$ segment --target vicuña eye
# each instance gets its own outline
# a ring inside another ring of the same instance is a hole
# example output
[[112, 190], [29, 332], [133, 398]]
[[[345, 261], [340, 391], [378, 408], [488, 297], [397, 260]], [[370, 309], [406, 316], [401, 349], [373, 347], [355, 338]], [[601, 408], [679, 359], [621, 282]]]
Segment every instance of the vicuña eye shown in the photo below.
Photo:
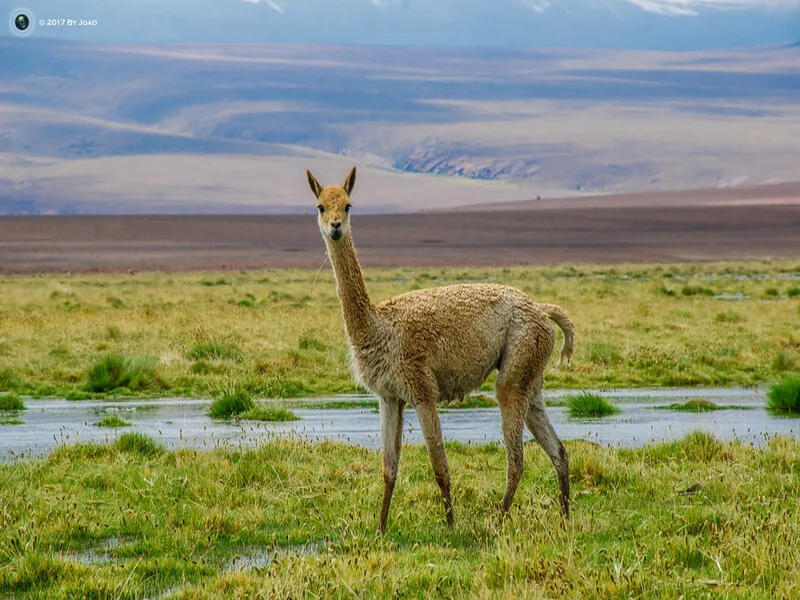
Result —
[[318, 208], [320, 214], [323, 214], [325, 210], [323, 206], [321, 205], [319, 205]]
[[345, 212], [348, 213], [349, 213], [350, 209], [351, 209], [351, 205], [349, 204], [348, 203], [345, 207]]

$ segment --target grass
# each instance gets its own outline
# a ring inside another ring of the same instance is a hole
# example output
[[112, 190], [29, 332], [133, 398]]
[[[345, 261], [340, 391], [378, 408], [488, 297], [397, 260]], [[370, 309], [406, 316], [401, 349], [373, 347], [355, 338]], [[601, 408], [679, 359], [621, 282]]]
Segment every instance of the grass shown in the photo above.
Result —
[[235, 385], [228, 385], [214, 392], [214, 399], [209, 408], [208, 415], [213, 418], [222, 418], [243, 417], [244, 414], [256, 409], [251, 393], [242, 387]]
[[[358, 392], [350, 373], [339, 304], [331, 271], [324, 269], [315, 283], [316, 269], [201, 273], [80, 274], [3, 275], [0, 302], [0, 390], [35, 397], [84, 393], [99, 397], [207, 397], [208, 389], [223, 380], [233, 380], [257, 397], [294, 398]], [[800, 336], [800, 303], [797, 295], [790, 296], [785, 274], [795, 272], [797, 261], [660, 265], [417, 269], [369, 269], [364, 274], [372, 301], [379, 302], [411, 288], [486, 281], [517, 286], [539, 301], [560, 303], [577, 324], [576, 349], [571, 369], [546, 369], [545, 388], [694, 387], [767, 385], [797, 361]], [[120, 378], [108, 375], [126, 370], [104, 362], [107, 355], [118, 357], [115, 364], [144, 365], [145, 377]], [[258, 299], [252, 306], [238, 306], [242, 299]], [[780, 290], [779, 296], [767, 295], [770, 288]]]
[[262, 404], [258, 404], [238, 415], [242, 420], [248, 420], [272, 422], [286, 422], [299, 420], [298, 416], [290, 410], [282, 408], [272, 407], [266, 406]]
[[718, 405], [711, 401], [701, 398], [696, 398], [683, 403], [675, 403], [668, 405], [652, 407], [661, 410], [670, 410], [678, 412], [687, 412], [698, 413], [725, 410], [750, 410], [751, 407], [736, 405]]
[[[586, 441], [567, 442], [573, 490], [573, 516], [565, 527], [559, 514], [554, 472], [546, 455], [533, 443], [526, 444], [524, 474], [508, 519], [498, 518], [505, 477], [505, 455], [502, 446], [447, 444], [456, 522], [453, 529], [445, 528], [439, 494], [424, 445], [405, 446], [386, 537], [374, 535], [383, 487], [380, 452], [342, 443], [275, 440], [249, 450], [226, 449], [166, 451], [144, 435], [127, 433], [110, 445], [85, 444], [61, 447], [47, 457], [0, 464], [3, 491], [0, 513], [0, 597], [32, 599], [174, 597], [180, 599], [303, 597], [350, 598], [444, 597], [463, 598], [794, 598], [800, 585], [800, 527], [799, 440], [774, 438], [762, 450], [740, 443], [723, 443], [706, 434], [693, 434], [681, 441], [635, 449], [603, 448]], [[262, 557], [267, 549], [281, 552], [269, 565], [234, 569], [236, 557]], [[86, 562], [87, 548], [103, 548], [99, 560]]]
[[708, 412], [720, 410], [719, 406], [713, 402], [702, 398], [696, 398], [683, 403], [674, 403], [665, 407], [670, 410], [680, 412]]
[[571, 394], [566, 397], [566, 405], [569, 416], [573, 418], [595, 418], [613, 415], [621, 412], [619, 408], [612, 402], [595, 393], [585, 391], [578, 394]]
[[328, 401], [311, 401], [296, 405], [301, 408], [314, 409], [338, 410], [343, 409], [379, 409], [379, 402], [376, 400], [332, 400]]
[[612, 345], [600, 342], [592, 342], [587, 347], [587, 357], [590, 362], [602, 365], [610, 365], [618, 363], [622, 360], [622, 356], [618, 348]]
[[25, 423], [19, 417], [19, 413], [26, 409], [25, 403], [20, 397], [13, 393], [8, 393], [4, 394], [0, 394], [0, 425], [20, 425]]
[[116, 428], [130, 426], [132, 423], [125, 421], [118, 417], [113, 415], [107, 415], [99, 421], [93, 424], [98, 427], [111, 428]]
[[196, 344], [188, 354], [188, 358], [192, 360], [215, 359], [229, 360], [236, 361], [241, 359], [241, 351], [236, 345], [213, 341], [204, 341]]
[[712, 289], [701, 286], [692, 286], [690, 285], [683, 288], [682, 287], [681, 294], [685, 296], [692, 296], [699, 295], [714, 296], [716, 292]]
[[87, 390], [93, 392], [107, 392], [124, 388], [133, 392], [166, 387], [158, 372], [155, 359], [148, 357], [129, 357], [118, 354], [107, 354], [96, 361], [89, 371], [88, 376]]
[[24, 401], [18, 396], [12, 393], [0, 395], [0, 411], [18, 411], [25, 410], [26, 408]]
[[744, 321], [744, 318], [740, 314], [735, 311], [729, 309], [726, 311], [717, 313], [714, 317], [714, 321], [717, 323], [740, 323]]
[[798, 366], [798, 361], [794, 354], [789, 352], [786, 350], [780, 350], [771, 364], [773, 370], [779, 372], [796, 371]]
[[456, 401], [447, 403], [443, 403], [439, 406], [446, 408], [462, 409], [475, 408], [494, 408], [498, 406], [496, 401], [492, 398], [484, 394], [466, 396], [462, 401]]
[[[113, 450], [125, 454], [133, 455], [143, 458], [151, 458], [163, 454], [165, 451], [164, 447], [145, 434], [133, 432], [129, 432], [120, 436], [112, 446]], [[98, 448], [95, 446], [88, 446], [93, 451]]]
[[767, 408], [772, 411], [783, 413], [797, 414], [800, 415], [800, 376], [794, 375], [786, 378], [780, 382], [772, 385], [768, 392], [767, 399]]

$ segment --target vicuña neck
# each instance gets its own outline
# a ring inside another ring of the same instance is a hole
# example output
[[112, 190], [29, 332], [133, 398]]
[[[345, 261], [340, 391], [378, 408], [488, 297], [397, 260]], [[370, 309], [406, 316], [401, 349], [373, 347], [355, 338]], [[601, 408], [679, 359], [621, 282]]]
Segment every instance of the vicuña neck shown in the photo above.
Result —
[[351, 235], [347, 234], [344, 238], [336, 242], [326, 239], [328, 252], [333, 268], [344, 321], [347, 334], [351, 342], [356, 345], [363, 345], [368, 339], [373, 330], [375, 318], [375, 309], [369, 298], [357, 258]]

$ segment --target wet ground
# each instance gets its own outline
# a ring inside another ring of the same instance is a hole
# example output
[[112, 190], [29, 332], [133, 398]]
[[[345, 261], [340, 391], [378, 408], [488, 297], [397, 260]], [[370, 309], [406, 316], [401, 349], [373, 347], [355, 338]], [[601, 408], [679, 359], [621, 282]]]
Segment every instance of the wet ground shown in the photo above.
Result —
[[[164, 399], [156, 401], [117, 402], [50, 400], [28, 400], [28, 409], [18, 415], [23, 424], [0, 426], [0, 461], [23, 455], [42, 455], [62, 444], [93, 441], [111, 442], [124, 432], [135, 431], [145, 433], [170, 448], [191, 447], [247, 447], [276, 436], [292, 435], [312, 440], [331, 439], [379, 448], [379, 416], [375, 408], [331, 409], [295, 409], [299, 421], [280, 423], [241, 422], [213, 420], [206, 415], [209, 402], [204, 400]], [[572, 419], [563, 406], [549, 406], [548, 412], [558, 434], [563, 440], [586, 439], [603, 445], [634, 447], [681, 438], [691, 431], [700, 430], [708, 432], [723, 440], [739, 440], [761, 446], [772, 436], [800, 436], [800, 419], [773, 415], [764, 409], [765, 398], [762, 390], [722, 389], [701, 390], [673, 389], [669, 390], [625, 390], [601, 393], [617, 402], [622, 411], [617, 415], [595, 419]], [[440, 417], [445, 439], [472, 444], [500, 442], [500, 417], [498, 408], [482, 409], [443, 409]], [[686, 413], [654, 408], [699, 397], [723, 405], [739, 408], [703, 413]], [[419, 444], [424, 443], [414, 410], [405, 411], [404, 441]], [[109, 429], [95, 426], [105, 415], [115, 415], [132, 424], [128, 427]], [[319, 400], [375, 400], [370, 396], [346, 396]], [[568, 392], [551, 391], [545, 395], [546, 400], [556, 402]]]

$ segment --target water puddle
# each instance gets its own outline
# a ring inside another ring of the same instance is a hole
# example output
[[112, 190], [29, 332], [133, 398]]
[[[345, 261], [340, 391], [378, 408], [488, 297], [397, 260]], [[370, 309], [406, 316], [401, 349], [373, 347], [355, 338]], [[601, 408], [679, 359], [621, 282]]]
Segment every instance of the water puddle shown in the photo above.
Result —
[[243, 549], [242, 553], [234, 556], [228, 570], [232, 571], [254, 569], [267, 569], [275, 559], [283, 556], [296, 555], [313, 555], [317, 554], [326, 546], [326, 542], [319, 541], [285, 547], [269, 548], [251, 547]]
[[[282, 436], [293, 436], [314, 441], [328, 439], [380, 448], [379, 415], [374, 408], [375, 398], [369, 395], [347, 395], [313, 400], [331, 406], [359, 402], [370, 403], [361, 408], [311, 408], [293, 409], [301, 420], [281, 423], [218, 421], [207, 417], [208, 400], [172, 399], [124, 402], [47, 400], [29, 400], [22, 425], [0, 426], [0, 460], [45, 454], [62, 444], [93, 441], [109, 444], [127, 431], [141, 432], [170, 448], [245, 448]], [[763, 390], [725, 389], [704, 389], [631, 390], [601, 391], [603, 396], [613, 399], [622, 410], [619, 414], [599, 419], [570, 419], [563, 406], [549, 406], [548, 411], [556, 431], [563, 440], [584, 439], [611, 446], [632, 447], [678, 439], [695, 430], [707, 431], [722, 440], [738, 440], [760, 446], [773, 436], [799, 436], [800, 419], [776, 416], [764, 410], [765, 395]], [[441, 426], [446, 440], [470, 444], [483, 444], [501, 441], [499, 411], [496, 407], [483, 409], [446, 409], [441, 412]], [[722, 405], [748, 408], [752, 410], [722, 410], [704, 413], [687, 413], [653, 409], [658, 406], [680, 403], [700, 397]], [[416, 414], [411, 408], [405, 411], [404, 442], [424, 444]], [[132, 425], [114, 429], [93, 426], [102, 416], [116, 412]], [[544, 399], [557, 404], [569, 391], [547, 391]], [[302, 405], [313, 406], [312, 401], [303, 400]]]
[[86, 548], [78, 550], [68, 551], [63, 551], [55, 555], [59, 558], [86, 565], [96, 565], [110, 562], [117, 559], [114, 555], [114, 550], [127, 546], [132, 545], [136, 540], [132, 538], [109, 538], [101, 540], [96, 544], [91, 544]]

